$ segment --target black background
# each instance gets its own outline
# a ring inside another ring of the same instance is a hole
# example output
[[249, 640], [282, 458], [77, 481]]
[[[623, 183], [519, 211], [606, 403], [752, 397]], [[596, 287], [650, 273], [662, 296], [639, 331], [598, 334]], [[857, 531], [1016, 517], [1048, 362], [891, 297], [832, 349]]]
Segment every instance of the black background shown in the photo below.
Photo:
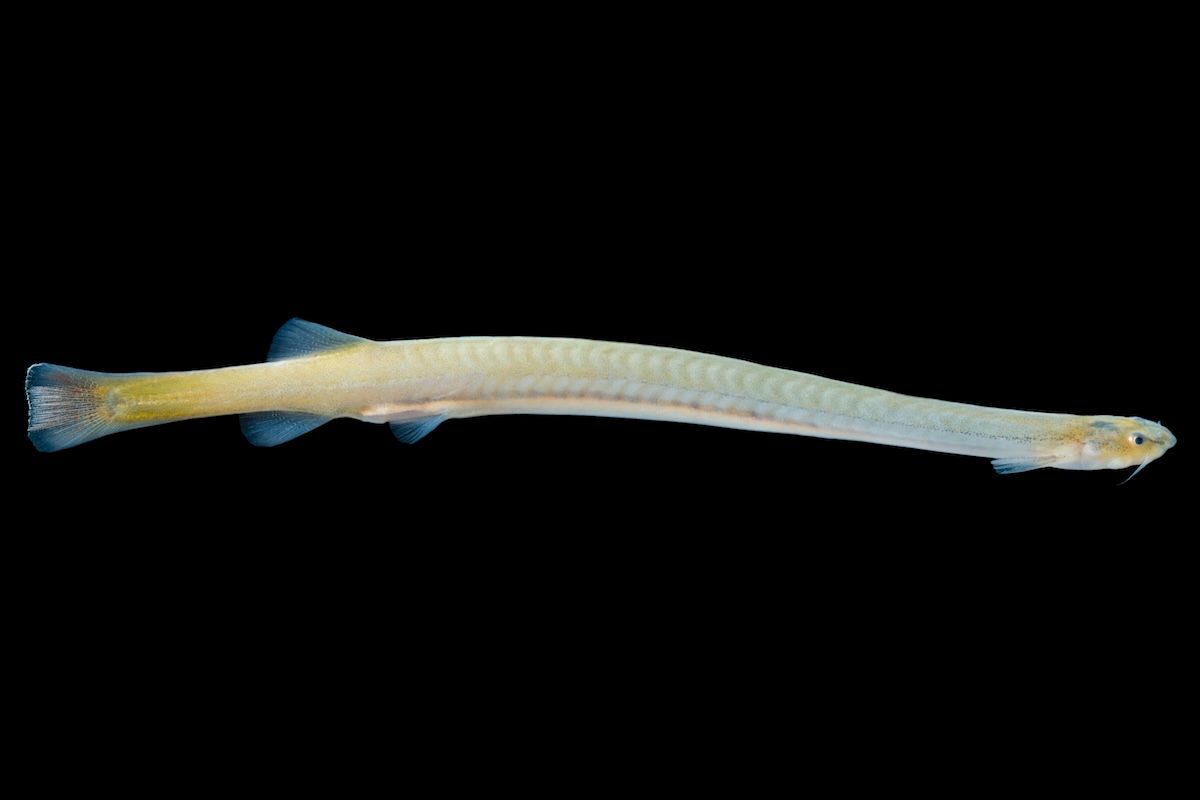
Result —
[[[1185, 213], [1177, 200], [1179, 131], [1169, 93], [1110, 53], [1084, 62], [998, 46], [989, 58], [903, 47], [823, 50], [676, 36], [670, 48], [611, 42], [469, 47], [450, 35], [422, 48], [280, 38], [268, 49], [195, 45], [187, 55], [103, 47], [44, 61], [24, 101], [21, 206], [12, 220], [23, 244], [9, 280], [16, 357], [8, 369], [12, 507], [10, 571], [21, 581], [34, 665], [71, 689], [69, 702], [106, 709], [100, 687], [116, 684], [137, 698], [187, 682], [195, 708], [249, 692], [284, 716], [299, 685], [337, 686], [352, 705], [437, 698], [455, 713], [505, 719], [528, 701], [550, 725], [560, 696], [583, 716], [659, 703], [675, 719], [699, 719], [698, 693], [774, 707], [829, 701], [912, 716], [926, 696], [951, 725], [961, 695], [986, 717], [1051, 695], [1073, 719], [1095, 715], [1098, 686], [1134, 683], [1153, 694], [1150, 674], [1172, 663], [1185, 587], [1183, 488], [1190, 474], [1184, 331], [1191, 307], [1175, 277]], [[276, 449], [251, 448], [230, 418], [136, 430], [56, 454], [37, 454], [23, 437], [22, 370], [37, 360], [112, 372], [200, 368], [261, 361], [276, 327], [294, 315], [375, 339], [478, 334], [558, 335], [682, 346], [920, 395], [995, 406], [1161, 418], [1182, 443], [1126, 486], [1118, 472], [995, 475], [985, 460], [842, 442], [600, 418], [495, 418], [448, 423], [413, 448], [396, 443], [385, 428], [341, 420]], [[1113, 698], [1102, 713], [1135, 713]]]

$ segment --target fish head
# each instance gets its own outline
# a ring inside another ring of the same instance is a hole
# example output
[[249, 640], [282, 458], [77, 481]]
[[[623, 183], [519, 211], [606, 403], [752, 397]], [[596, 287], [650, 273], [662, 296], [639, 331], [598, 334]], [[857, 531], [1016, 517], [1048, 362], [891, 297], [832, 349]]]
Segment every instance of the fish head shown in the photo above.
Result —
[[1080, 454], [1079, 467], [1085, 469], [1120, 469], [1136, 466], [1140, 469], [1160, 457], [1176, 443], [1176, 437], [1163, 425], [1138, 417], [1117, 417], [1104, 416], [1092, 418], [1088, 425]]

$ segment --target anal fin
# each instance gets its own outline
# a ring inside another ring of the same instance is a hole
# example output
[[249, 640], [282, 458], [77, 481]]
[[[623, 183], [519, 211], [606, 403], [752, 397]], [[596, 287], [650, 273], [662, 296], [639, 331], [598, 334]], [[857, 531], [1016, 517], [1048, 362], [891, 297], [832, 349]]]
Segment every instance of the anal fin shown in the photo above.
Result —
[[268, 411], [241, 415], [240, 421], [243, 433], [252, 444], [263, 447], [269, 447], [284, 443], [304, 434], [328, 422], [332, 418], [319, 415], [297, 412]]

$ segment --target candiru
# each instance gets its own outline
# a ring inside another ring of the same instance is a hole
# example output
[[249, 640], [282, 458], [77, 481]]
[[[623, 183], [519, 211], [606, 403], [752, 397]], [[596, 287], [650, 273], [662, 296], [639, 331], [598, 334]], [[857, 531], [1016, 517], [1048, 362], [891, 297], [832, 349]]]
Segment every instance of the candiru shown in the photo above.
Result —
[[1002, 474], [1046, 467], [1093, 470], [1146, 466], [1177, 442], [1164, 426], [1136, 417], [1086, 416], [1008, 410], [914, 397], [729, 358], [663, 347], [571, 339], [520, 337], [472, 337], [374, 342], [301, 320], [291, 320], [276, 335], [267, 363], [187, 372], [108, 374], [37, 363], [28, 369], [29, 436], [39, 451], [59, 451], [118, 431], [193, 418], [240, 414], [245, 435], [257, 446], [279, 445], [340, 416], [390, 425], [401, 442], [416, 442], [446, 420], [500, 414], [587, 415], [681, 422], [869, 442], [990, 458]]

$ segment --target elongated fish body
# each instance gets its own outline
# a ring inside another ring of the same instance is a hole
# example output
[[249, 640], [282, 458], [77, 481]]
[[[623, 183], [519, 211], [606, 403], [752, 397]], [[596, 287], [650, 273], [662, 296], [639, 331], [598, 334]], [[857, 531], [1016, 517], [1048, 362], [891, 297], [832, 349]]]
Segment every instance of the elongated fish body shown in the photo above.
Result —
[[189, 372], [105, 374], [38, 363], [29, 369], [30, 438], [41, 451], [61, 450], [116, 431], [180, 420], [231, 414], [242, 415], [244, 432], [253, 443], [266, 446], [282, 443], [337, 417], [390, 424], [400, 440], [415, 442], [445, 420], [500, 414], [586, 415], [695, 423], [733, 428], [862, 441], [991, 458], [1002, 472], [1048, 467], [1083, 469], [1118, 468], [1148, 463], [1174, 444], [1175, 438], [1164, 427], [1137, 417], [1094, 417], [1000, 409], [914, 397], [735, 359], [663, 347], [573, 339], [522, 337], [468, 337], [389, 342], [370, 341], [294, 319], [278, 332], [267, 363]]

